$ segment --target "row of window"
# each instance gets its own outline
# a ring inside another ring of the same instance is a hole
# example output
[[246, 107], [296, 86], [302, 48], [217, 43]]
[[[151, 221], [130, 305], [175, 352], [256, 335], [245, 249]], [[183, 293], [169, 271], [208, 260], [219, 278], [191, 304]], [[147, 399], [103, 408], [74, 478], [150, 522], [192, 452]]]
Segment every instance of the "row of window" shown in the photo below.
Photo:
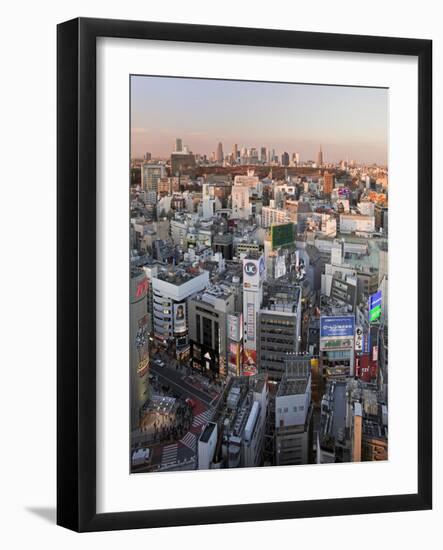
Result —
[[[298, 407], [296, 406], [293, 407], [293, 412], [302, 412], [304, 411], [304, 407], [303, 405]], [[283, 409], [278, 407], [277, 412], [280, 414], [284, 413], [288, 413], [289, 411], [288, 407], [284, 407]]]

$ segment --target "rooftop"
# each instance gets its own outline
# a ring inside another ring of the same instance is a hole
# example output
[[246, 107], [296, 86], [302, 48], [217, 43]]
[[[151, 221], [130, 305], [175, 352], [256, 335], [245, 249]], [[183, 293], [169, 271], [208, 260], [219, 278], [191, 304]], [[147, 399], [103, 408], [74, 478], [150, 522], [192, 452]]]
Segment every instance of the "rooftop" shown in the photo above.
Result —
[[212, 422], [208, 422], [210, 423], [207, 423], [201, 435], [199, 440], [204, 443], [207, 443], [216, 427], [216, 423]]
[[198, 276], [202, 274], [202, 272], [199, 267], [185, 266], [174, 268], [164, 269], [158, 271], [156, 278], [178, 286], [179, 286]]
[[308, 384], [309, 378], [288, 378], [284, 375], [278, 388], [277, 397], [292, 395], [304, 394], [306, 390]]

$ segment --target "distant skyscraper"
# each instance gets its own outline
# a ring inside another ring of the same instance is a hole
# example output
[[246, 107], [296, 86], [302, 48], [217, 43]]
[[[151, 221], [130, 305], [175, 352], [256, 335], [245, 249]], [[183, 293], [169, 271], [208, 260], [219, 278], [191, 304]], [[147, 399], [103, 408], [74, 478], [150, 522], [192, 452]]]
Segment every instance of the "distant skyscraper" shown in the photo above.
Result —
[[151, 158], [151, 154], [150, 152], [146, 152], [144, 156], [144, 160], [146, 161], [150, 161], [152, 157]]
[[321, 146], [320, 144], [320, 149], [318, 153], [317, 161], [317, 165], [320, 167], [323, 166], [323, 155]]
[[282, 166], [289, 166], [289, 154], [286, 152], [285, 152], [282, 154], [281, 161]]
[[183, 146], [182, 139], [180, 138], [176, 138], [176, 142], [175, 151], [177, 152], [181, 152], [183, 150]]
[[223, 149], [222, 144], [220, 141], [217, 146], [216, 155], [216, 160], [219, 164], [223, 163], [223, 157], [224, 159], [223, 153]]
[[238, 158], [239, 155], [238, 150], [238, 145], [236, 144], [234, 144], [232, 150], [232, 154], [234, 162], [236, 162]]
[[260, 162], [264, 163], [266, 162], [267, 152], [266, 147], [261, 147], [260, 152]]
[[295, 155], [295, 162], [298, 166], [300, 163], [300, 156], [299, 152], [296, 152]]

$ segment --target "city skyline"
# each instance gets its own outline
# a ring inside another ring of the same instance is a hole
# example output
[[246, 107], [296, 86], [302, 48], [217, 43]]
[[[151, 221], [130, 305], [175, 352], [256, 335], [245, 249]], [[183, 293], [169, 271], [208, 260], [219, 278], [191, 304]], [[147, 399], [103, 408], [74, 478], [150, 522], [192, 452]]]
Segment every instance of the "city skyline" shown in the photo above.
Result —
[[176, 138], [180, 137], [192, 152], [210, 157], [221, 141], [225, 155], [235, 146], [275, 149], [276, 154], [299, 152], [301, 161], [315, 160], [321, 145], [325, 164], [345, 160], [386, 165], [387, 158], [388, 90], [377, 88], [357, 88], [337, 86], [180, 78], [167, 77], [133, 76], [131, 80], [131, 154], [133, 158], [141, 157], [148, 151], [155, 157], [167, 158], [173, 150]]

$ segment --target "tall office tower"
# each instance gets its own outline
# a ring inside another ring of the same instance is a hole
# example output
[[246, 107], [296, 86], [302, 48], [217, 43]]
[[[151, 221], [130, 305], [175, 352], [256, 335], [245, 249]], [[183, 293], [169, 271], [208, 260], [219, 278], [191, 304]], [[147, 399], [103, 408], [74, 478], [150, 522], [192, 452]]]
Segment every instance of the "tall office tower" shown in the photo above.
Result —
[[260, 162], [265, 163], [267, 158], [267, 152], [266, 147], [261, 147], [260, 152]]
[[232, 154], [234, 162], [237, 162], [238, 156], [239, 156], [238, 145], [236, 144], [234, 144], [232, 150]]
[[321, 146], [320, 144], [320, 149], [318, 153], [317, 162], [317, 166], [319, 167], [323, 166], [323, 155]]
[[289, 166], [289, 154], [286, 152], [284, 152], [281, 157], [281, 162], [282, 166]]
[[164, 165], [158, 164], [142, 164], [141, 171], [141, 181], [142, 189], [146, 191], [158, 191], [158, 184], [160, 179], [166, 176], [166, 170]]
[[181, 152], [183, 149], [183, 145], [182, 138], [176, 138], [176, 141], [175, 152]]
[[258, 364], [260, 372], [266, 372], [272, 380], [280, 380], [285, 372], [286, 365], [285, 361], [288, 357], [288, 353], [298, 353], [301, 337], [301, 320], [302, 316], [301, 305], [301, 288], [284, 277], [267, 284], [263, 292], [263, 304], [258, 313], [257, 324], [258, 335], [257, 340]]
[[334, 176], [333, 174], [328, 172], [329, 171], [325, 171], [323, 175], [324, 180], [323, 189], [324, 194], [326, 194], [330, 195], [332, 192], [334, 185]]
[[146, 161], [150, 161], [152, 157], [151, 158], [151, 154], [150, 152], [146, 152], [144, 156], [144, 160]]
[[223, 149], [222, 144], [220, 141], [217, 146], [216, 155], [216, 160], [219, 164], [223, 163], [223, 157], [224, 159], [223, 153]]
[[298, 166], [300, 163], [300, 156], [299, 152], [296, 152], [295, 155], [295, 161]]

